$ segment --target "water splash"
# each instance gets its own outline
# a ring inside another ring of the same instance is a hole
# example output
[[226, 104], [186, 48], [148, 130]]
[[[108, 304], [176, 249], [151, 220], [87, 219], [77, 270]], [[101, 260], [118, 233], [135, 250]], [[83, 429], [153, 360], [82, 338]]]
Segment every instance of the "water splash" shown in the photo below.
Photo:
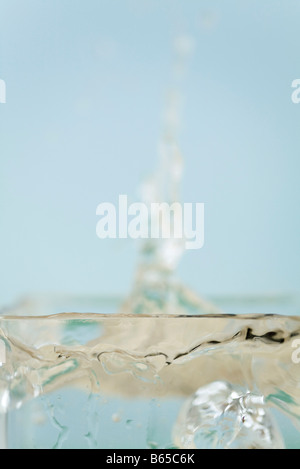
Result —
[[[192, 314], [196, 312], [211, 313], [219, 312], [217, 307], [197, 295], [181, 282], [176, 279], [176, 269], [185, 251], [185, 238], [179, 239], [172, 235], [166, 239], [157, 239], [149, 238], [142, 242], [138, 264], [133, 286], [131, 293], [122, 306], [121, 313], [136, 314]], [[149, 206], [153, 203], [166, 203], [170, 205], [181, 201], [181, 184], [184, 161], [179, 144], [179, 138], [183, 98], [182, 85], [194, 47], [194, 40], [185, 34], [176, 38], [174, 45], [175, 55], [175, 61], [173, 77], [174, 82], [168, 94], [162, 134], [159, 144], [159, 164], [157, 172], [143, 183], [141, 189], [141, 198], [148, 208], [148, 213], [152, 213]], [[162, 220], [158, 212], [156, 219], [151, 218], [151, 226], [161, 226]], [[174, 233], [176, 212], [170, 220], [170, 232]]]
[[[86, 314], [69, 313], [39, 317], [24, 314], [25, 306], [18, 309], [23, 319], [13, 313], [0, 317], [0, 342], [5, 349], [5, 363], [0, 360], [0, 418], [13, 410], [19, 411], [30, 401], [70, 386], [84, 391], [89, 397], [86, 411], [88, 428], [83, 435], [90, 447], [99, 447], [101, 420], [96, 409], [94, 395], [122, 398], [131, 402], [138, 399], [146, 401], [176, 399], [186, 400], [173, 431], [174, 443], [179, 447], [241, 447], [280, 447], [284, 445], [268, 408], [277, 407], [299, 425], [300, 419], [300, 367], [291, 360], [293, 339], [300, 337], [300, 317], [267, 315], [235, 316], [220, 313], [219, 309], [190, 290], [175, 278], [177, 266], [184, 252], [184, 239], [147, 239], [142, 245], [135, 281], [131, 293], [116, 315]], [[141, 193], [144, 203], [165, 202], [171, 204], [180, 200], [180, 186], [183, 169], [183, 161], [178, 142], [182, 97], [178, 86], [185, 74], [193, 43], [185, 36], [176, 41], [175, 89], [169, 93], [163, 133], [159, 147], [160, 161], [158, 172], [144, 183]], [[58, 419], [55, 406], [49, 405], [46, 412], [58, 434], [54, 447], [62, 447], [69, 438], [68, 427]], [[151, 447], [159, 447], [157, 436], [150, 424], [145, 444]], [[129, 432], [134, 428], [132, 418], [125, 419]], [[114, 413], [110, 413], [109, 421], [116, 425]], [[156, 416], [161, 412], [155, 408]]]

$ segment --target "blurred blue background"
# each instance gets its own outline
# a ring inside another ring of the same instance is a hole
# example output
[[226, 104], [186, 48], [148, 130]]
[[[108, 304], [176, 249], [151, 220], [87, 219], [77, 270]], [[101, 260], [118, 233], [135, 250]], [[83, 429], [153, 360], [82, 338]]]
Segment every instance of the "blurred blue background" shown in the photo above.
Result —
[[172, 79], [174, 37], [186, 33], [195, 41], [195, 50], [184, 86], [183, 124], [180, 136], [180, 146], [185, 158], [183, 202], [206, 202], [205, 247], [198, 251], [188, 251], [180, 264], [178, 275], [189, 285], [203, 295], [281, 293], [299, 292], [299, 246], [300, 232], [299, 209], [299, 140], [300, 106], [291, 103], [292, 81], [300, 76], [299, 50], [300, 32], [299, 26], [300, 4], [297, 0], [108, 0], [0, 0], [0, 78], [6, 80], [7, 103], [0, 106], [0, 304], [8, 303], [26, 293], [45, 292], [125, 294], [131, 286], [138, 249], [132, 240], [99, 240], [96, 236], [96, 206], [102, 202], [117, 202], [118, 194], [127, 194], [135, 201], [140, 180], [156, 168], [158, 160], [157, 149], [167, 91]]

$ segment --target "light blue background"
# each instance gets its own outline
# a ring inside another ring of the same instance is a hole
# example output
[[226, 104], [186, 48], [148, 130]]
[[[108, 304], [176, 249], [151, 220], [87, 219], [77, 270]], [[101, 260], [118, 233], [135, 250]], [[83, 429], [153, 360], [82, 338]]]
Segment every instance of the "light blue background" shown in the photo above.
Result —
[[300, 76], [300, 2], [294, 0], [0, 0], [0, 76], [7, 84], [7, 104], [0, 104], [0, 305], [14, 300], [22, 294], [41, 292], [96, 293], [106, 294], [127, 292], [131, 284], [136, 260], [136, 247], [133, 241], [99, 240], [96, 236], [96, 206], [102, 202], [116, 202], [119, 194], [127, 194], [135, 201], [139, 183], [144, 176], [154, 170], [158, 162], [157, 149], [166, 94], [171, 80], [173, 39], [177, 34], [187, 33], [194, 38], [196, 48], [185, 84], [185, 100], [180, 144], [185, 158], [183, 202], [206, 202], [206, 241], [203, 250], [187, 252], [180, 265], [179, 274], [184, 281], [202, 294], [282, 293], [299, 292], [299, 245], [300, 233], [299, 210], [299, 152], [300, 106], [291, 102], [291, 82]]

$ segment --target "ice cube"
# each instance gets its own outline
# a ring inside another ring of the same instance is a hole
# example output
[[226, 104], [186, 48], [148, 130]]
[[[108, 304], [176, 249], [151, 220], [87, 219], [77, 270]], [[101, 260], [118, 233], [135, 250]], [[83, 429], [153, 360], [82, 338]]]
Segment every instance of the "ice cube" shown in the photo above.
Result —
[[217, 449], [284, 449], [284, 442], [269, 408], [265, 405], [263, 396], [256, 395], [241, 387], [233, 387], [229, 382], [217, 381], [198, 389], [194, 395], [186, 401], [181, 410], [174, 428], [173, 437], [175, 445], [180, 448]]

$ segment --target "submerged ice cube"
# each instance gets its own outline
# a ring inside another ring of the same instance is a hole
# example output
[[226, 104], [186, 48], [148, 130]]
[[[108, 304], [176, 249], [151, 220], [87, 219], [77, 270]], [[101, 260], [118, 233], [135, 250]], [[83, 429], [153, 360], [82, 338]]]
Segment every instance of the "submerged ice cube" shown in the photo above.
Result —
[[182, 448], [217, 449], [284, 449], [284, 442], [274, 419], [270, 411], [265, 405], [263, 396], [256, 395], [240, 387], [235, 388], [227, 382], [217, 381], [200, 388], [184, 405], [175, 424], [173, 438], [177, 447]]

